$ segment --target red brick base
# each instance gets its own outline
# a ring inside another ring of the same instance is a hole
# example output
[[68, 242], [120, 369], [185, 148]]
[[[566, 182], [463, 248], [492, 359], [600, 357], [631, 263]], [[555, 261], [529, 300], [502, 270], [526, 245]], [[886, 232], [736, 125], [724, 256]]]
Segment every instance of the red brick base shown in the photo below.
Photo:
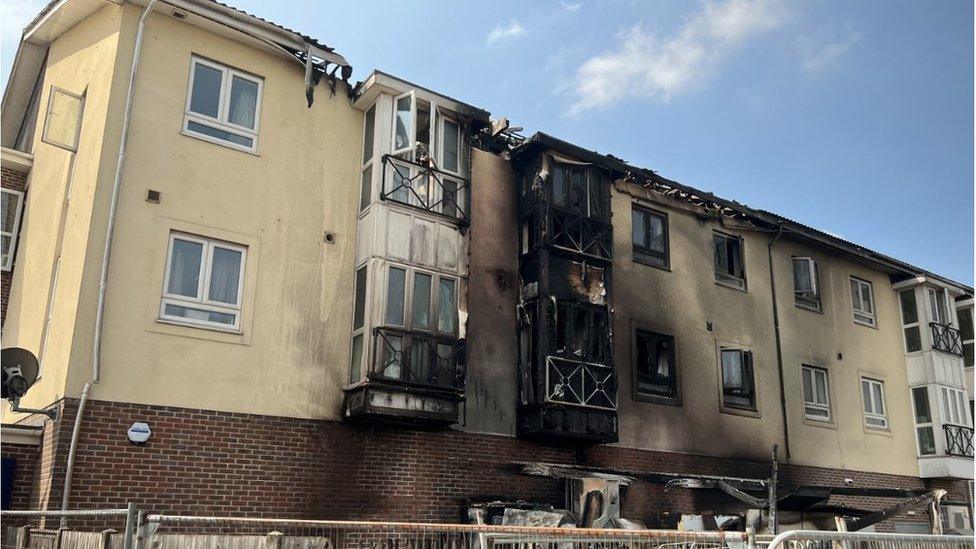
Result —
[[[155, 513], [447, 522], [459, 521], [464, 504], [472, 500], [513, 499], [547, 502], [562, 507], [563, 488], [560, 481], [519, 474], [516, 462], [539, 461], [582, 464], [631, 471], [690, 473], [766, 478], [771, 466], [765, 463], [600, 446], [584, 451], [503, 437], [447, 431], [431, 432], [373, 428], [337, 422], [262, 416], [96, 401], [88, 402], [77, 452], [71, 508], [122, 507], [130, 500]], [[656, 527], [662, 512], [742, 511], [742, 506], [729, 496], [710, 490], [673, 489], [665, 492], [662, 485], [642, 481], [627, 488], [622, 500], [622, 515]], [[64, 400], [61, 420], [47, 425], [30, 506], [58, 505], [76, 401]], [[843, 485], [847, 477], [857, 486], [925, 490], [923, 479], [892, 475], [785, 465], [780, 468], [780, 485]], [[135, 420], [150, 424], [153, 437], [142, 446], [127, 441], [126, 431]], [[830, 502], [874, 510], [893, 502], [874, 498], [845, 498]], [[966, 502], [965, 481], [941, 483], [951, 491], [949, 499]], [[928, 513], [921, 512], [896, 520], [925, 521]]]

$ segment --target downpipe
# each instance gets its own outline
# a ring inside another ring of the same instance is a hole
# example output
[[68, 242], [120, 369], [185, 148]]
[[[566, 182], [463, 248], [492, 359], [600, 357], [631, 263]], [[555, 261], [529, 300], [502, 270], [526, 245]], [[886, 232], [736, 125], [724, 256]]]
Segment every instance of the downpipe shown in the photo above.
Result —
[[97, 384], [100, 380], [100, 350], [105, 302], [105, 293], [117, 212], [119, 194], [121, 186], [122, 173], [126, 154], [135, 83], [141, 55], [141, 49], [146, 21], [158, 0], [150, 0], [145, 9], [140, 19], [135, 41], [133, 57], [123, 119], [121, 138], [116, 170], [114, 178], [100, 277], [98, 300], [95, 321], [95, 330], [93, 344], [93, 374], [92, 381]]
[[[78, 441], [80, 434], [82, 419], [85, 408], [88, 398], [91, 382], [87, 382], [84, 386], [75, 418], [69, 450], [67, 466], [61, 506], [62, 511], [67, 511], [69, 506], [71, 485]], [[67, 528], [67, 515], [62, 515], [60, 522], [60, 528]]]
[[770, 282], [777, 362], [781, 412], [783, 420], [783, 429], [785, 456], [787, 463], [791, 457], [787, 409], [785, 393], [784, 368], [780, 325], [774, 272], [773, 249], [783, 232], [783, 227], [780, 223], [777, 233], [768, 245], [768, 257]]

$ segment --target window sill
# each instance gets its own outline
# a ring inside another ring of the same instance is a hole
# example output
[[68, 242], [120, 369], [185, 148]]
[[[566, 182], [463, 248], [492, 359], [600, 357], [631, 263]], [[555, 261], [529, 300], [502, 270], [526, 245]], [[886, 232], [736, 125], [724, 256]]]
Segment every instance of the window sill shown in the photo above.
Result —
[[760, 414], [757, 408], [740, 407], [738, 406], [722, 403], [720, 409], [721, 413], [745, 417], [760, 418]]
[[715, 282], [716, 285], [735, 290], [739, 291], [743, 293], [749, 293], [746, 285], [744, 280], [743, 282], [743, 286], [739, 286], [731, 283], [716, 279]]
[[811, 305], [798, 302], [795, 303], [796, 308], [815, 313], [820, 314], [824, 314], [822, 308]]
[[661, 395], [643, 394], [635, 392], [632, 395], [632, 399], [636, 402], [679, 407], [682, 405], [680, 396], [675, 396], [669, 397]]
[[811, 427], [829, 429], [833, 430], [837, 430], [837, 424], [832, 420], [814, 419], [804, 415], [802, 422], [804, 424]]
[[260, 157], [260, 155], [256, 149], [249, 149], [232, 143], [184, 129], [180, 133], [185, 136], [202, 141], [220, 146], [229, 149], [249, 154], [256, 157]]
[[875, 329], [876, 330], [878, 329], [876, 321], [875, 323], [870, 323], [863, 321], [857, 320], [856, 318], [853, 320], [855, 324], [866, 327]]
[[659, 269], [667, 272], [671, 272], [672, 270], [669, 263], [661, 264], [649, 259], [644, 259], [638, 252], [634, 251], [633, 254], [633, 262], [639, 264]]
[[207, 325], [186, 321], [187, 322], [164, 318], [157, 318], [156, 321], [158, 323], [184, 327], [204, 330], [235, 335], [243, 335], [243, 331], [237, 328], [223, 328], [215, 326]]
[[876, 435], [888, 437], [894, 437], [890, 427], [875, 427], [869, 426], [865, 424], [864, 429], [866, 433]]

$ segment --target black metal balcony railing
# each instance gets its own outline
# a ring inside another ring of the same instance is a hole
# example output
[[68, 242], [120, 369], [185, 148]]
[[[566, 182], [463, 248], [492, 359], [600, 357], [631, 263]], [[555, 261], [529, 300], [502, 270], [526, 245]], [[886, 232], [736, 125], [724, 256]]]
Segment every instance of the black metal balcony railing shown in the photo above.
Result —
[[546, 360], [546, 397], [548, 401], [579, 406], [612, 410], [617, 409], [617, 380], [613, 366], [573, 361], [550, 356]]
[[970, 427], [956, 425], [944, 424], [943, 427], [946, 439], [946, 453], [953, 456], [974, 457], [974, 446], [973, 441], [974, 429]]
[[560, 208], [550, 207], [551, 232], [550, 242], [555, 246], [578, 253], [602, 259], [612, 259], [612, 224], [590, 218], [577, 212]]
[[465, 362], [464, 358], [465, 342], [457, 339], [414, 332], [392, 328], [374, 328], [374, 353], [369, 375], [370, 379], [380, 381], [391, 381], [422, 387], [463, 391], [465, 383]]
[[468, 180], [438, 169], [432, 166], [385, 154], [382, 158], [383, 165], [381, 191], [380, 196], [382, 200], [389, 200], [460, 220], [464, 223], [470, 222], [465, 197], [469, 184]]
[[950, 326], [941, 324], [934, 322], [930, 322], [933, 349], [959, 356], [963, 356], [962, 340], [960, 331]]

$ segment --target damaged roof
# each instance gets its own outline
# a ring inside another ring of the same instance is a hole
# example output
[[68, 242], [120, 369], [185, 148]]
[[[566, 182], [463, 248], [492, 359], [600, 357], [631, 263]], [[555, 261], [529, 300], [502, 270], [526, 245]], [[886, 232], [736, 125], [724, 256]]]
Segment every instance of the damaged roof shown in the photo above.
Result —
[[890, 256], [838, 237], [775, 213], [760, 209], [755, 209], [735, 201], [719, 197], [711, 193], [668, 179], [649, 169], [634, 166], [615, 156], [587, 149], [541, 132], [537, 132], [512, 151], [513, 160], [546, 148], [550, 148], [621, 174], [647, 186], [652, 186], [660, 192], [712, 208], [726, 215], [740, 216], [769, 227], [774, 230], [782, 229], [785, 233], [867, 260], [883, 267], [891, 273], [898, 281], [919, 276], [929, 277], [956, 288], [971, 297], [974, 291], [972, 287]]

